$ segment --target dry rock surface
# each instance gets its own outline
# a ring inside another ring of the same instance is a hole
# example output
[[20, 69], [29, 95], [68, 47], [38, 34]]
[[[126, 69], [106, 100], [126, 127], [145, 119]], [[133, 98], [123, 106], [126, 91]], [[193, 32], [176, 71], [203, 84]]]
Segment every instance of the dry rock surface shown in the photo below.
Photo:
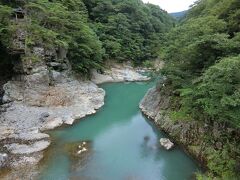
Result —
[[12, 144], [6, 145], [3, 147], [6, 147], [10, 153], [11, 152], [13, 154], [29, 154], [41, 151], [47, 148], [50, 144], [50, 142], [49, 141], [41, 140], [29, 145], [23, 144], [14, 143]]
[[123, 64], [125, 65], [119, 65], [115, 64], [103, 73], [102, 74], [98, 72], [95, 70], [92, 71], [92, 81], [97, 84], [100, 84], [110, 82], [121, 82], [128, 81], [126, 82], [142, 81], [146, 81], [150, 80], [150, 78], [139, 73], [140, 72], [136, 69], [135, 69], [129, 65]]
[[49, 68], [45, 63], [41, 63], [33, 65], [30, 72], [24, 72], [6, 83], [3, 88], [4, 90], [3, 105], [1, 105], [0, 128], [0, 153], [7, 153], [8, 157], [6, 162], [3, 163], [3, 156], [1, 156], [1, 166], [16, 167], [39, 162], [43, 156], [43, 152], [50, 144], [50, 139], [48, 134], [43, 133], [43, 131], [50, 130], [60, 126], [64, 124], [68, 125], [72, 125], [76, 119], [79, 119], [96, 112], [96, 110], [104, 105], [105, 90], [98, 88], [92, 81], [83, 81], [78, 79], [72, 75], [70, 70], [58, 72]]
[[174, 143], [173, 143], [167, 138], [161, 138], [160, 141], [161, 146], [162, 146], [167, 150], [169, 150], [173, 148], [174, 147]]

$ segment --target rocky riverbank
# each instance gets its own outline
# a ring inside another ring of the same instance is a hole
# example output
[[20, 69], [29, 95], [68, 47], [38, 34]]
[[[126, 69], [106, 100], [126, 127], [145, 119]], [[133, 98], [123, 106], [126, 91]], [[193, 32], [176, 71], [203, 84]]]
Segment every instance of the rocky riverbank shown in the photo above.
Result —
[[[159, 128], [164, 131], [180, 145], [193, 157], [204, 167], [207, 167], [209, 160], [213, 161], [217, 157], [212, 157], [213, 154], [211, 152], [217, 153], [221, 153], [226, 144], [232, 144], [232, 147], [236, 146], [235, 142], [239, 142], [239, 131], [231, 128], [227, 128], [224, 124], [214, 123], [212, 125], [197, 121], [180, 121], [172, 120], [169, 115], [169, 105], [170, 101], [171, 93], [161, 89], [165, 87], [154, 87], [149, 90], [141, 102], [139, 106], [142, 111], [148, 118], [152, 119]], [[230, 154], [234, 154], [234, 149], [229, 150], [229, 158], [231, 157]], [[226, 140], [226, 136], [233, 137]], [[226, 161], [223, 158], [222, 161]]]
[[170, 100], [170, 96], [168, 95], [161, 95], [161, 94], [160, 90], [155, 87], [153, 87], [153, 88], [149, 90], [141, 102], [139, 106], [142, 111], [148, 118], [152, 119], [157, 126], [158, 127], [165, 132], [179, 144], [183, 145], [185, 149], [202, 163], [204, 162], [204, 156], [202, 153], [203, 138], [205, 131], [204, 126], [201, 126], [199, 123], [195, 122], [175, 122], [169, 118], [168, 114], [166, 112], [168, 109]]
[[[35, 165], [40, 161], [43, 156], [43, 152], [50, 144], [50, 139], [49, 135], [44, 133], [44, 131], [56, 128], [64, 124], [70, 125], [74, 123], [74, 121], [96, 112], [96, 110], [103, 106], [105, 93], [103, 89], [99, 88], [92, 82], [79, 80], [72, 76], [68, 76], [62, 72], [49, 72], [49, 70], [43, 66], [37, 66], [42, 69], [29, 75], [24, 75], [22, 80], [13, 80], [4, 85], [3, 105], [1, 107], [1, 115], [0, 122], [1, 126], [0, 135], [1, 153], [7, 154], [7, 157], [0, 163], [0, 167], [17, 168], [28, 165]], [[51, 79], [54, 84], [50, 84], [50, 77], [49, 73], [56, 73], [57, 77]]]
[[[14, 69], [21, 69], [21, 73], [14, 77], [3, 86], [4, 92], [2, 100], [0, 122], [0, 167], [14, 169], [14, 173], [3, 177], [7, 179], [17, 177], [19, 172], [21, 175], [22, 168], [35, 167], [43, 156], [43, 152], [50, 144], [50, 138], [48, 134], [44, 133], [46, 130], [50, 130], [63, 125], [72, 125], [74, 121], [97, 112], [95, 111], [104, 105], [104, 101], [105, 91], [97, 86], [95, 83], [130, 81], [141, 81], [150, 79], [138, 73], [135, 69], [128, 66], [115, 67], [106, 72], [114, 78], [109, 81], [107, 76], [94, 73], [92, 81], [87, 81], [72, 74], [71, 68], [66, 58], [64, 62], [40, 62], [36, 63], [22, 62], [14, 66], [22, 65]], [[25, 175], [22, 177], [32, 177]]]
[[[21, 179], [30, 179], [33, 173], [22, 173], [29, 169], [37, 169], [36, 166], [43, 157], [43, 153], [51, 143], [49, 135], [44, 132], [64, 125], [71, 125], [77, 120], [94, 113], [104, 105], [104, 101], [105, 91], [96, 85], [106, 82], [139, 81], [144, 81], [150, 79], [142, 75], [129, 65], [124, 65], [113, 63], [104, 70], [104, 72], [99, 73], [95, 70], [92, 70], [92, 80], [87, 80], [79, 74], [75, 74], [67, 57], [67, 49], [60, 47], [46, 47], [39, 45], [32, 47], [29, 51], [25, 51], [24, 47], [26, 32], [19, 29], [19, 33], [16, 37], [19, 47], [15, 47], [16, 49], [11, 49], [15, 59], [10, 58], [11, 62], [11, 70], [8, 79], [1, 79], [5, 84], [1, 83], [0, 104], [0, 171], [4, 169], [14, 169], [13, 173], [7, 173], [6, 177], [0, 172], [0, 179], [14, 179], [19, 178], [18, 175], [23, 175]], [[22, 51], [15, 51], [20, 48]], [[33, 170], [31, 172], [35, 173], [37, 171]]]

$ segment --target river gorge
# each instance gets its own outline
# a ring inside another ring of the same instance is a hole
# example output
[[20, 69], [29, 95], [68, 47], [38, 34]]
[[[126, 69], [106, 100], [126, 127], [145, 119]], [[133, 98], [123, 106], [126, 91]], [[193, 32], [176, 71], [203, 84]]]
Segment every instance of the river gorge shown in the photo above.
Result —
[[[158, 130], [148, 119], [143, 116], [138, 106], [140, 101], [143, 97], [147, 90], [155, 84], [153, 81], [148, 82], [116, 83], [107, 83], [100, 86], [106, 91], [105, 104], [97, 113], [80, 120], [70, 127], [62, 127], [49, 132], [52, 139], [52, 143], [48, 150], [45, 154], [45, 158], [41, 161], [41, 172], [39, 178], [40, 180], [63, 179], [111, 180], [134, 179], [168, 180], [191, 179], [193, 173], [199, 171], [199, 168], [192, 158], [186, 155], [181, 148], [177, 146], [171, 151], [167, 151], [160, 146], [159, 139], [167, 136], [162, 132]], [[65, 147], [69, 144], [81, 142], [83, 141], [90, 142], [90, 148], [88, 153], [82, 157], [73, 161]]]

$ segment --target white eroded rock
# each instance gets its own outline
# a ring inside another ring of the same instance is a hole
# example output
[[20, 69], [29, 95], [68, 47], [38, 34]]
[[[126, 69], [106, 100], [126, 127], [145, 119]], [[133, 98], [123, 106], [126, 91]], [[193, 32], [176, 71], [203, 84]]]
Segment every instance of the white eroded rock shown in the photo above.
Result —
[[71, 117], [73, 116], [68, 116], [64, 117], [64, 123], [68, 125], [72, 125], [74, 123], [75, 119], [73, 118]]
[[41, 140], [29, 145], [25, 144], [14, 143], [12, 144], [8, 144], [3, 147], [5, 147], [13, 154], [29, 154], [42, 151], [47, 148], [50, 144], [50, 142], [49, 141]]
[[29, 132], [24, 132], [17, 134], [15, 134], [11, 136], [9, 137], [12, 138], [19, 140], [30, 141], [36, 141], [49, 138], [50, 136], [48, 134], [37, 132], [31, 131]]
[[174, 147], [174, 143], [173, 143], [167, 138], [161, 138], [160, 141], [161, 146], [162, 146], [167, 150], [169, 150], [173, 148]]
[[[72, 73], [70, 65], [66, 57], [67, 52], [62, 49], [57, 52], [54, 50], [47, 50], [40, 47], [35, 48], [33, 53], [40, 57], [45, 58], [46, 61], [31, 62], [27, 61], [19, 61], [19, 63], [14, 63], [14, 70], [16, 73], [12, 80], [7, 82], [4, 86], [3, 105], [1, 105], [0, 128], [0, 141], [2, 142], [1, 146], [5, 146], [9, 152], [10, 166], [16, 167], [20, 164], [33, 164], [39, 161], [40, 157], [36, 154], [43, 154], [41, 151], [48, 147], [50, 143], [48, 140], [49, 136], [45, 134], [38, 132], [38, 130], [49, 130], [62, 125], [64, 123], [69, 124], [73, 124], [74, 120], [84, 117], [87, 115], [95, 113], [97, 109], [98, 109], [104, 105], [104, 101], [105, 91], [90, 81], [86, 81], [77, 76]], [[36, 128], [36, 131], [31, 130], [32, 127]], [[5, 139], [7, 141], [1, 141]]]
[[13, 128], [2, 125], [0, 127], [0, 140], [6, 139], [6, 138], [10, 136], [14, 133], [14, 129]]
[[92, 81], [97, 84], [100, 84], [108, 82], [114, 82], [114, 79], [110, 76], [112, 75], [106, 74], [101, 74], [96, 71], [97, 70], [92, 70]]
[[56, 118], [48, 118], [50, 119], [46, 121], [41, 128], [42, 131], [46, 130], [50, 130], [60, 126], [64, 123], [63, 122], [62, 118], [58, 117]]
[[21, 156], [17, 163], [15, 162], [14, 166], [17, 167], [23, 165], [27, 165], [32, 164], [33, 165], [38, 163], [40, 159], [37, 157], [31, 157], [23, 156], [22, 158]]
[[[2, 112], [2, 117], [0, 120], [0, 124], [6, 123], [7, 127], [12, 127], [18, 131], [28, 131], [29, 128], [35, 127], [41, 130], [45, 130], [52, 129], [61, 125], [64, 123], [68, 124], [72, 124], [74, 120], [79, 119], [91, 114], [95, 113], [97, 109], [98, 109], [104, 105], [104, 101], [105, 91], [102, 89], [97, 87], [94, 83], [87, 81], [81, 81], [73, 80], [66, 83], [58, 84], [55, 86], [47, 87], [43, 87], [36, 89], [31, 89], [31, 91], [25, 91], [25, 97], [28, 98], [24, 101], [15, 101], [6, 108], [6, 112]], [[20, 87], [19, 91], [22, 89]]]
[[150, 80], [150, 78], [141, 74], [136, 70], [130, 66], [122, 65], [124, 66], [119, 66], [113, 67], [109, 70], [106, 70], [104, 74], [101, 74], [99, 73], [95, 70], [92, 71], [92, 82], [99, 84], [110, 82], [122, 82], [127, 81], [125, 82], [141, 81], [145, 81]]

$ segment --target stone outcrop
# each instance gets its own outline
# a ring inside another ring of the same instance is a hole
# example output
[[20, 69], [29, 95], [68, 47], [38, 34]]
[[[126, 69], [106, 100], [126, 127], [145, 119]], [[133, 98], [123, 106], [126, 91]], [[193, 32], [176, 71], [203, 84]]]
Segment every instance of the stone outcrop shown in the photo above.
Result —
[[146, 81], [150, 80], [150, 78], [141, 74], [137, 72], [137, 69], [135, 69], [131, 66], [126, 64], [120, 64], [122, 65], [117, 64], [113, 64], [109, 69], [105, 70], [102, 74], [96, 71], [97, 70], [92, 70], [92, 81], [97, 84], [99, 84], [111, 82], [127, 82], [142, 81]]
[[[222, 124], [216, 122], [212, 125], [208, 125], [203, 122], [195, 121], [179, 121], [173, 120], [169, 117], [168, 112], [169, 105], [170, 101], [170, 93], [162, 88], [165, 88], [163, 87], [154, 87], [150, 89], [140, 103], [139, 107], [146, 116], [153, 120], [157, 127], [165, 132], [177, 143], [183, 147], [186, 151], [200, 162], [204, 166], [206, 165], [207, 161], [208, 154], [211, 149], [220, 150], [222, 149], [225, 143], [231, 143], [229, 138], [226, 142], [225, 140], [226, 134], [232, 135], [232, 137], [239, 137], [239, 131], [234, 130], [226, 127]], [[237, 138], [230, 140], [236, 143]]]
[[66, 57], [66, 50], [62, 49], [47, 49], [40, 47], [33, 47], [32, 53], [41, 60], [34, 62], [21, 58], [15, 61], [13, 68], [15, 72], [11, 80], [3, 85], [4, 93], [2, 100], [3, 104], [0, 107], [1, 111], [0, 122], [0, 151], [8, 153], [8, 162], [3, 165], [9, 167], [15, 167], [24, 165], [30, 163], [37, 163], [43, 156], [43, 150], [47, 148], [50, 144], [50, 136], [40, 131], [50, 130], [60, 126], [63, 124], [72, 125], [74, 121], [96, 112], [96, 110], [104, 105], [104, 101], [105, 91], [90, 81], [85, 81], [78, 78], [72, 74], [71, 67]]
[[161, 138], [160, 141], [161, 146], [163, 146], [166, 150], [170, 150], [174, 147], [174, 143], [173, 143], [167, 138]]
[[50, 136], [47, 134], [39, 132], [36, 128], [36, 130], [26, 132], [22, 132], [18, 134], [16, 133], [9, 136], [8, 137], [8, 138], [12, 138], [16, 140], [23, 141], [35, 141], [45, 139], [49, 139]]

